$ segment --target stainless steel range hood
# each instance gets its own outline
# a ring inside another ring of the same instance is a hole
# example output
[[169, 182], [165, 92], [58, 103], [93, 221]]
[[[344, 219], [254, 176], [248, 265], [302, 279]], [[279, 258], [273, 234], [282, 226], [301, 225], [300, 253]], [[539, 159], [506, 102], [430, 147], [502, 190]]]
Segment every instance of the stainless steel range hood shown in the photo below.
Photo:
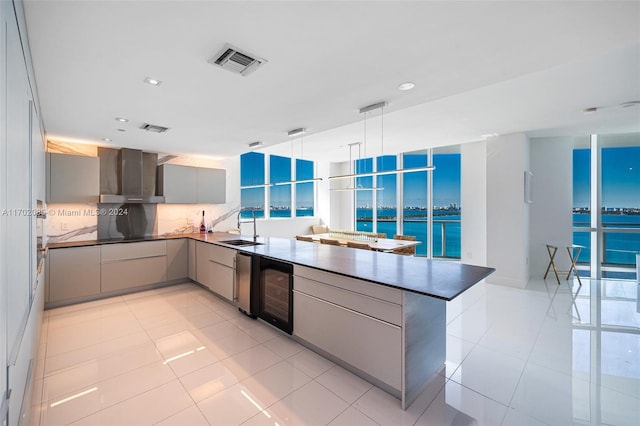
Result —
[[100, 203], [161, 203], [165, 200], [163, 196], [156, 195], [156, 182], [157, 154], [144, 152], [138, 150], [125, 148], [121, 149], [104, 148], [100, 147], [97, 152], [100, 159]]

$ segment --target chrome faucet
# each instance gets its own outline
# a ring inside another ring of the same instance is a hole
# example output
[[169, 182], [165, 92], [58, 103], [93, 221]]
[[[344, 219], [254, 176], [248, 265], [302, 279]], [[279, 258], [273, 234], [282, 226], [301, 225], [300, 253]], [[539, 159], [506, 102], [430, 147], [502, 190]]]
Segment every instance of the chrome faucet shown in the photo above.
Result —
[[[258, 236], [257, 234], [256, 217], [255, 209], [251, 209], [253, 224], [253, 238], [255, 242]], [[243, 211], [247, 210], [249, 209], [247, 209], [240, 209], [237, 216], [237, 227], [241, 234], [240, 224], [241, 224], [240, 218]]]
[[253, 226], [253, 238], [255, 242], [257, 238], [258, 237], [257, 233], [256, 224], [256, 217], [255, 210], [252, 210]]

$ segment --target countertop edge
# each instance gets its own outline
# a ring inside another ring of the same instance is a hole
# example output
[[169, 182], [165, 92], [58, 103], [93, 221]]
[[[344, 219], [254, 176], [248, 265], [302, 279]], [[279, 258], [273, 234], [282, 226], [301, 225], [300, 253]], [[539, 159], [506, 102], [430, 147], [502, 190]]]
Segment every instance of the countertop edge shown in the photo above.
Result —
[[[302, 262], [287, 258], [280, 257], [267, 253], [260, 253], [255, 251], [255, 247], [264, 247], [269, 245], [262, 237], [257, 240], [263, 244], [256, 246], [235, 246], [222, 243], [220, 238], [233, 239], [244, 239], [248, 241], [253, 241], [252, 237], [235, 234], [215, 232], [204, 234], [195, 233], [185, 234], [171, 234], [154, 237], [128, 240], [113, 240], [105, 241], [93, 240], [62, 242], [47, 244], [46, 249], [74, 248], [106, 245], [119, 243], [124, 244], [139, 242], [145, 242], [182, 239], [188, 239], [205, 243], [213, 244], [223, 247], [280, 261], [311, 268], [321, 271], [368, 282], [418, 294], [446, 301], [451, 301], [470, 288], [481, 281], [494, 272], [494, 268], [456, 263], [458, 265], [465, 268], [470, 268], [479, 273], [473, 277], [472, 282], [467, 282], [456, 291], [445, 294], [423, 291], [414, 287], [408, 287], [396, 283], [360, 276], [343, 271], [325, 268], [306, 262]], [[454, 261], [427, 259], [431, 262], [443, 262], [442, 265], [452, 265]], [[391, 255], [386, 253], [379, 253], [383, 255]]]

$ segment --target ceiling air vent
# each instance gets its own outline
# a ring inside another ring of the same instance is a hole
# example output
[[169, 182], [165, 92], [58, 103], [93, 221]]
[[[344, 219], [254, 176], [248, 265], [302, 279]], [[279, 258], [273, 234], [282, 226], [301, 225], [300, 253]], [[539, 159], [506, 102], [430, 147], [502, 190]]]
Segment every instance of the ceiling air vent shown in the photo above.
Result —
[[169, 128], [161, 126], [145, 123], [139, 128], [146, 131], [158, 133], [163, 133], [170, 129]]
[[267, 61], [252, 54], [237, 48], [227, 43], [215, 56], [207, 61], [213, 65], [217, 65], [229, 71], [245, 76], [251, 73]]

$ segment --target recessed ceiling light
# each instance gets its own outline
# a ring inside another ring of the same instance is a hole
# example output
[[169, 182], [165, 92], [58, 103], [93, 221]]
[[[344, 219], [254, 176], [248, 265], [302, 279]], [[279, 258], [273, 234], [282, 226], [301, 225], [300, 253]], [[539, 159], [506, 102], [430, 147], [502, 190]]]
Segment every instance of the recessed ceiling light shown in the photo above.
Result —
[[398, 89], [402, 91], [407, 91], [412, 89], [415, 87], [415, 83], [411, 82], [404, 82], [398, 86]]
[[115, 117], [115, 120], [121, 122], [128, 122], [129, 120], [125, 118], [119, 117]]
[[126, 132], [126, 130], [121, 128], [116, 129], [121, 132]]
[[109, 138], [102, 138], [103, 141], [107, 142], [111, 142], [113, 140]]
[[147, 76], [144, 80], [145, 83], [155, 86], [159, 86], [162, 82], [162, 81], [148, 77]]

